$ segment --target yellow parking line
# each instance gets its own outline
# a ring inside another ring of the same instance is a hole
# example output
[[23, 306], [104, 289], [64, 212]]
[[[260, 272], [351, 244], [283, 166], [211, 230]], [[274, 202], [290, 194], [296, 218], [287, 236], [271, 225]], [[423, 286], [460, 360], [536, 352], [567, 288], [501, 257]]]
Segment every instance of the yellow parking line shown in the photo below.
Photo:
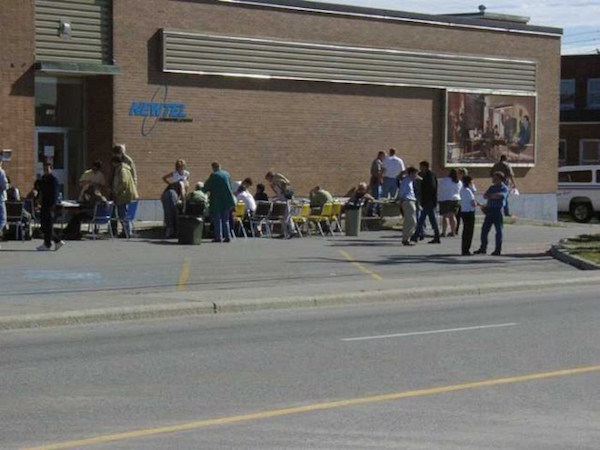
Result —
[[359, 270], [364, 273], [371, 276], [371, 277], [377, 281], [382, 281], [383, 279], [381, 276], [371, 271], [356, 261], [354, 259], [350, 254], [343, 250], [339, 250], [340, 253], [354, 266]]
[[203, 420], [169, 426], [143, 429], [64, 442], [29, 448], [22, 450], [56, 450], [69, 449], [150, 436], [199, 429], [214, 426], [246, 422], [309, 412], [341, 408], [414, 397], [426, 396], [487, 387], [576, 375], [600, 371], [600, 365], [562, 370], [487, 380], [446, 386], [422, 389], [336, 401], [320, 403], [241, 415]]
[[189, 261], [186, 257], [182, 263], [181, 272], [178, 280], [177, 287], [177, 291], [184, 291], [189, 278]]

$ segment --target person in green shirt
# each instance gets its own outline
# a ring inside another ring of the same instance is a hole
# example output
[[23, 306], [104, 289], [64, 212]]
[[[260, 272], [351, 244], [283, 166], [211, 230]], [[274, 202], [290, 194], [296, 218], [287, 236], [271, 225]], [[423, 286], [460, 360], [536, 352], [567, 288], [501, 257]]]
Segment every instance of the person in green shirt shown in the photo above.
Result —
[[327, 190], [323, 189], [319, 186], [315, 186], [309, 193], [310, 204], [310, 208], [320, 211], [323, 205], [328, 202], [333, 202], [333, 196]]
[[235, 201], [232, 190], [230, 177], [227, 171], [222, 170], [218, 162], [212, 162], [212, 168], [213, 172], [209, 177], [204, 184], [203, 191], [210, 194], [210, 203], [209, 210], [214, 232], [214, 237], [213, 242], [230, 242], [230, 229], [229, 225], [231, 212], [235, 206]]

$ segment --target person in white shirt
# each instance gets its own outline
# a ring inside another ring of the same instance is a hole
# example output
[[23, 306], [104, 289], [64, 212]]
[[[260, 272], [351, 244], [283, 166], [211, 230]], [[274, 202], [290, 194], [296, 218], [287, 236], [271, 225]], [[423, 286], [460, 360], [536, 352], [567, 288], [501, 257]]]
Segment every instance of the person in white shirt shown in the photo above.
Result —
[[448, 234], [450, 237], [455, 236], [457, 223], [456, 222], [456, 215], [460, 202], [460, 192], [462, 188], [462, 183], [458, 178], [457, 172], [455, 169], [451, 169], [448, 176], [440, 180], [438, 190], [438, 194], [440, 213], [442, 217], [442, 237], [446, 236], [446, 231], [449, 225], [450, 230]]
[[168, 185], [178, 182], [183, 182], [185, 188], [189, 188], [189, 182], [190, 172], [186, 170], [186, 162], [182, 159], [178, 159], [175, 163], [175, 170], [166, 174], [162, 178], [164, 182]]
[[463, 256], [470, 256], [471, 254], [470, 250], [473, 238], [475, 221], [475, 214], [477, 203], [475, 199], [475, 194], [472, 186], [472, 179], [469, 175], [464, 175], [462, 180], [463, 186], [460, 193], [461, 201], [461, 215], [463, 223], [463, 228], [461, 246]]
[[384, 198], [391, 196], [391, 198], [395, 198], [397, 196], [399, 184], [399, 175], [406, 170], [403, 160], [396, 155], [396, 149], [391, 148], [388, 155], [383, 161], [383, 167], [384, 173], [383, 173], [382, 196]]
[[238, 202], [244, 202], [247, 212], [252, 216], [256, 210], [256, 203], [253, 197], [243, 185], [240, 185], [236, 198]]

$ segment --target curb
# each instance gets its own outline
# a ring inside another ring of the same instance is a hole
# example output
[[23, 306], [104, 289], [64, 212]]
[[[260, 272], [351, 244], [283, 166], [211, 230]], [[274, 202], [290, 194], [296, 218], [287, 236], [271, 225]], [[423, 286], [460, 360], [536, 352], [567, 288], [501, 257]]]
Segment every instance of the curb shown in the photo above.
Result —
[[500, 292], [507, 293], [536, 291], [558, 287], [562, 288], [600, 285], [600, 276], [562, 280], [519, 282], [508, 285], [504, 283], [493, 283], [480, 285], [456, 286], [429, 288], [397, 289], [368, 292], [360, 292], [285, 298], [281, 299], [229, 300], [214, 302], [182, 302], [173, 304], [147, 305], [118, 308], [92, 309], [85, 311], [71, 311], [56, 313], [7, 316], [0, 318], [0, 330], [13, 330], [89, 324], [109, 322], [181, 317], [213, 314], [236, 313], [248, 313], [262, 311], [346, 305], [356, 305], [387, 302], [401, 302], [406, 305], [422, 304], [425, 299], [439, 299], [462, 296], [476, 297]]
[[600, 265], [599, 265], [587, 260], [571, 254], [560, 244], [556, 244], [551, 246], [550, 253], [554, 258], [560, 261], [582, 270], [600, 270]]

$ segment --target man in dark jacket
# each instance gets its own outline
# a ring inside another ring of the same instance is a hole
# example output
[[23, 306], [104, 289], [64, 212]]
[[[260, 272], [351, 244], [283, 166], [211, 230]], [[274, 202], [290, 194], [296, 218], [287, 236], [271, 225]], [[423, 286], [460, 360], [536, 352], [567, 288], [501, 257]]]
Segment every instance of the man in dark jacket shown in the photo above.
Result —
[[44, 243], [37, 248], [38, 251], [47, 251], [51, 250], [51, 245], [53, 241], [55, 245], [55, 250], [59, 250], [65, 243], [54, 233], [55, 208], [60, 202], [60, 185], [58, 180], [52, 173], [53, 165], [49, 162], [44, 162], [43, 169], [44, 173], [40, 179], [38, 184], [39, 188], [39, 194], [41, 198], [40, 222], [42, 231], [44, 238]]
[[420, 164], [420, 176], [422, 179], [420, 183], [420, 203], [422, 210], [417, 224], [417, 228], [411, 239], [415, 242], [424, 236], [424, 226], [426, 218], [428, 217], [432, 228], [434, 232], [434, 239], [428, 243], [440, 243], [440, 235], [435, 212], [437, 205], [437, 193], [438, 183], [436, 175], [430, 170], [428, 161], [422, 161]]

